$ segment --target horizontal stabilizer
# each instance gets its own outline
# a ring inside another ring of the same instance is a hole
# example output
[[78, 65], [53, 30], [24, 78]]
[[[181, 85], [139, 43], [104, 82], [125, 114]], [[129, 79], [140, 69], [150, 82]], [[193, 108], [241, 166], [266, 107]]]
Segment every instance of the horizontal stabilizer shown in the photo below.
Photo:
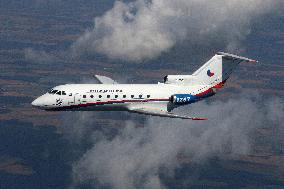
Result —
[[101, 83], [104, 84], [119, 84], [117, 82], [110, 78], [106, 76], [96, 75], [93, 76]]
[[145, 114], [155, 116], [163, 117], [178, 118], [183, 119], [200, 120], [209, 120], [206, 118], [190, 117], [187, 116], [177, 115], [170, 112], [165, 111], [157, 109], [151, 109], [142, 108], [138, 109], [134, 109], [130, 110], [132, 112], [141, 114]]
[[220, 55], [224, 55], [222, 56], [234, 59], [238, 59], [249, 62], [253, 63], [257, 63], [258, 61], [251, 59], [245, 57], [239, 56], [236, 55], [223, 52], [219, 52], [216, 54]]

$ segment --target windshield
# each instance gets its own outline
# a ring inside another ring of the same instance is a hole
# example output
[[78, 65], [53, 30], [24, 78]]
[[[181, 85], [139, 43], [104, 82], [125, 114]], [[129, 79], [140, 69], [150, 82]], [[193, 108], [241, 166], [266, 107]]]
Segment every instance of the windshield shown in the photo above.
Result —
[[47, 93], [51, 94], [55, 94], [58, 90], [53, 90], [53, 89]]
[[67, 95], [65, 91], [61, 91], [52, 89], [53, 90], [51, 90], [47, 93], [52, 94], [63, 95]]

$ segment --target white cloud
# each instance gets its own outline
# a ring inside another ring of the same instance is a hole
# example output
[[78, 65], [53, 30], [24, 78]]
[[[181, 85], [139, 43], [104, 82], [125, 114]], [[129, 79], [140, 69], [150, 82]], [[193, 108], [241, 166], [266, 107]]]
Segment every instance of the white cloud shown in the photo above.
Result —
[[[263, 99], [252, 94], [252, 97], [243, 97], [239, 99], [232, 99], [226, 102], [220, 101], [216, 101], [209, 104], [205, 102], [201, 102], [179, 111], [187, 114], [204, 115], [210, 117], [209, 121], [201, 121], [197, 122], [185, 120], [173, 119], [150, 117], [146, 122], [143, 127], [138, 127], [137, 121], [126, 121], [124, 128], [119, 129], [119, 132], [112, 137], [107, 136], [104, 132], [97, 130], [93, 131], [93, 145], [74, 166], [74, 186], [94, 180], [104, 186], [109, 186], [116, 189], [122, 188], [126, 189], [131, 188], [166, 188], [159, 178], [161, 168], [167, 171], [167, 176], [174, 176], [174, 170], [181, 164], [177, 158], [178, 154], [182, 153], [196, 163], [201, 163], [208, 158], [216, 156], [223, 157], [228, 157], [240, 155], [246, 155], [252, 153], [254, 141], [254, 131], [258, 128], [274, 126], [280, 127], [283, 119], [284, 113], [283, 99], [276, 98], [263, 100]], [[82, 124], [81, 129], [85, 128]], [[104, 129], [108, 129], [107, 125]]]
[[28, 49], [24, 49], [24, 56], [27, 61], [30, 61], [36, 63], [51, 63], [59, 59], [54, 55], [48, 53], [44, 51], [40, 51], [34, 50], [31, 48], [26, 48]]
[[73, 46], [74, 53], [77, 54], [98, 52], [114, 59], [119, 59], [133, 61], [140, 61], [144, 59], [151, 59], [167, 51], [178, 43], [184, 43], [184, 41], [193, 47], [202, 45], [207, 46], [209, 44], [214, 47], [217, 42], [231, 51], [236, 49], [241, 41], [250, 33], [250, 22], [254, 19], [261, 19], [261, 15], [274, 11], [282, 2], [278, 0], [215, 0], [211, 1], [205, 0], [138, 0], [128, 3], [120, 1], [116, 1], [113, 8], [100, 17], [95, 17], [95, 25], [93, 29], [85, 32], [76, 42]]

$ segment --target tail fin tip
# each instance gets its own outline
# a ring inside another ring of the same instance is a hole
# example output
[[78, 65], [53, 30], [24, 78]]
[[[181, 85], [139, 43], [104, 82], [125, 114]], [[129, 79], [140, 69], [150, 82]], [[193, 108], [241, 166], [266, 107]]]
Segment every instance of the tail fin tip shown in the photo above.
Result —
[[258, 63], [258, 61], [253, 59], [250, 59], [245, 57], [232, 54], [223, 52], [221, 52], [221, 51], [216, 54], [221, 55], [225, 57], [238, 59], [251, 63]]

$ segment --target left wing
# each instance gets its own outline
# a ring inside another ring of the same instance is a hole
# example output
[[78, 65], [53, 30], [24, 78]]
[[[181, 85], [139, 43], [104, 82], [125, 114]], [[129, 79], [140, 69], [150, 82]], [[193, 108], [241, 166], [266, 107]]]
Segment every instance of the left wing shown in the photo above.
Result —
[[117, 82], [110, 78], [106, 76], [98, 75], [94, 75], [94, 76], [100, 83], [105, 84], [117, 84]]
[[155, 116], [163, 117], [178, 118], [183, 119], [200, 120], [207, 120], [207, 118], [191, 117], [179, 115], [174, 114], [170, 112], [159, 109], [140, 108], [136, 109], [134, 109], [128, 110], [135, 113], [145, 114]]

